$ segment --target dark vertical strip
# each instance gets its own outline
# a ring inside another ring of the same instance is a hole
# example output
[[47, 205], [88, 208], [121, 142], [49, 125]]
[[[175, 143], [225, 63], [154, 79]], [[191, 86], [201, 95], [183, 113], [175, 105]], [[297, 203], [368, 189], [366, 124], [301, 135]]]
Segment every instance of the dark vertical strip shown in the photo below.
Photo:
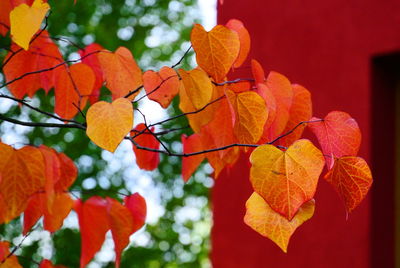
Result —
[[396, 90], [399, 79], [400, 61], [400, 54], [393, 54], [373, 58], [372, 64], [372, 125], [372, 169], [374, 180], [372, 191], [372, 209], [371, 214], [372, 232], [371, 255], [372, 267], [376, 268], [381, 267], [391, 268], [395, 267], [395, 224], [396, 218], [395, 214], [396, 164], [396, 145], [400, 139], [399, 132], [396, 136], [396, 116], [400, 116], [396, 114]]

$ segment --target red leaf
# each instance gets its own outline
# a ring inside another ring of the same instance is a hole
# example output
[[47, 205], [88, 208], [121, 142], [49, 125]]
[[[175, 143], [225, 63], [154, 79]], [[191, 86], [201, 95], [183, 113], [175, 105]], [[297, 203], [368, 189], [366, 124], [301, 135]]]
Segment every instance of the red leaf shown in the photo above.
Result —
[[58, 72], [57, 81], [55, 89], [55, 112], [60, 116], [66, 119], [71, 119], [79, 112], [78, 107], [82, 110], [85, 107], [88, 97], [92, 92], [95, 81], [95, 74], [89, 66], [83, 63], [78, 63], [70, 66], [68, 71], [66, 68], [60, 68]]
[[170, 104], [172, 100], [179, 92], [179, 84], [180, 86], [179, 78], [176, 73], [174, 69], [166, 66], [163, 66], [158, 73], [150, 70], [145, 72], [143, 75], [143, 85], [147, 95], [149, 99], [158, 102], [163, 108], [167, 108]]
[[5, 36], [9, 30], [10, 25], [9, 14], [12, 9], [12, 7], [10, 3], [10, 0], [0, 0], [0, 7], [1, 5], [0, 14], [0, 35]]
[[86, 266], [100, 249], [105, 239], [105, 235], [109, 228], [109, 222], [107, 210], [107, 202], [103, 199], [99, 197], [95, 196], [83, 202], [80, 200], [76, 200], [74, 208], [78, 215], [79, 224], [81, 233], [81, 252], [80, 267], [82, 268]]
[[115, 200], [110, 198], [107, 198], [108, 205], [107, 209], [109, 217], [110, 227], [115, 246], [116, 258], [116, 267], [118, 268], [120, 265], [120, 260], [122, 252], [129, 243], [129, 239], [130, 235], [134, 232], [133, 219], [130, 210]]
[[[62, 56], [57, 46], [48, 36], [47, 31], [43, 31], [39, 37], [35, 39], [30, 46], [28, 51], [21, 51], [13, 56], [11, 52], [6, 55], [5, 62], [12, 56], [8, 63], [4, 66], [4, 72], [7, 82], [20, 77], [26, 73], [42, 70], [53, 67], [62, 62], [63, 60]], [[55, 84], [56, 79], [55, 72], [59, 68], [52, 70], [34, 74], [27, 75], [20, 79], [8, 85], [9, 89], [16, 98], [22, 98], [26, 95], [32, 97], [36, 91], [43, 87], [47, 93]], [[14, 52], [19, 49], [18, 45], [13, 44], [11, 48]]]
[[133, 218], [133, 232], [135, 232], [141, 228], [144, 225], [146, 217], [147, 211], [147, 207], [145, 199], [140, 195], [140, 194], [136, 193], [131, 195], [124, 198], [124, 204], [130, 211]]
[[105, 49], [97, 43], [94, 43], [87, 46], [82, 50], [79, 50], [79, 53], [82, 59], [82, 63], [87, 64], [93, 71], [95, 75], [95, 81], [94, 85], [93, 90], [89, 97], [89, 102], [92, 104], [98, 101], [99, 99], [100, 94], [100, 90], [102, 86], [104, 81], [103, 74], [99, 60], [97, 51], [101, 51]]
[[[346, 155], [353, 156], [357, 156], [361, 141], [361, 133], [357, 123], [350, 115], [344, 112], [336, 111], [332, 111], [320, 122], [309, 123], [308, 126], [316, 136], [321, 146], [322, 150], [325, 155], [327, 167], [331, 169], [334, 163], [333, 157], [339, 158]], [[321, 119], [313, 117], [310, 121], [316, 121]]]
[[[158, 167], [159, 161], [159, 153], [139, 149], [133, 144], [133, 148], [136, 158], [136, 162], [138, 166], [142, 169], [149, 170], [153, 170]], [[133, 139], [138, 145], [153, 149], [159, 149], [160, 144], [158, 140], [147, 130], [145, 132], [146, 126], [142, 123], [137, 125], [135, 129], [131, 133], [131, 138], [139, 132], [145, 131], [141, 134]], [[149, 130], [154, 133], [154, 126]]]
[[59, 192], [63, 192], [68, 190], [69, 187], [73, 184], [77, 177], [78, 173], [77, 167], [75, 165], [73, 161], [64, 154], [62, 153], [58, 153], [59, 160], [61, 164], [60, 176], [58, 180], [55, 183], [54, 188], [55, 186], [55, 191]]
[[266, 80], [264, 71], [261, 65], [257, 60], [253, 59], [251, 61], [251, 68], [254, 79], [256, 84], [264, 83], [265, 81]]
[[[204, 154], [198, 154], [200, 155], [196, 155], [188, 157], [183, 157], [182, 160], [182, 176], [184, 181], [187, 182], [191, 176], [195, 171], [204, 159], [205, 158]], [[183, 153], [187, 154], [188, 153], [199, 152], [203, 150], [203, 148], [201, 138], [199, 134], [195, 133], [188, 137], [186, 135], [182, 135], [181, 139], [183, 147]]]
[[61, 265], [53, 265], [53, 264], [50, 260], [44, 259], [40, 264], [39, 268], [66, 268], [65, 266]]

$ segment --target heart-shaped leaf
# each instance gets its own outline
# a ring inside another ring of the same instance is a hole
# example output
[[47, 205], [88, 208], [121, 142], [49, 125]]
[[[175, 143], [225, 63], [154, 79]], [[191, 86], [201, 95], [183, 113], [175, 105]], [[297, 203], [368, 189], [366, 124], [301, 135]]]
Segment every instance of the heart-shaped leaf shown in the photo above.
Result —
[[254, 191], [261, 195], [271, 207], [274, 210], [290, 220], [294, 217], [300, 207], [306, 202], [312, 199], [316, 190], [318, 180], [324, 165], [324, 159], [322, 153], [308, 140], [303, 139], [297, 141], [290, 146], [285, 153], [274, 146], [270, 145], [263, 145], [254, 150], [250, 157], [252, 166], [250, 172], [250, 178]]
[[86, 118], [87, 120], [87, 128], [86, 133], [91, 140], [100, 147], [113, 153], [123, 139], [130, 131], [133, 125], [133, 110], [131, 102], [127, 99], [123, 98], [119, 98], [112, 102], [111, 104], [103, 101], [100, 101], [92, 105], [88, 110]]
[[10, 13], [10, 22], [11, 34], [14, 42], [26, 50], [28, 50], [30, 41], [32, 37], [38, 30], [46, 14], [51, 7], [46, 3], [41, 0], [35, 0], [31, 7], [26, 4], [22, 4], [14, 8]]

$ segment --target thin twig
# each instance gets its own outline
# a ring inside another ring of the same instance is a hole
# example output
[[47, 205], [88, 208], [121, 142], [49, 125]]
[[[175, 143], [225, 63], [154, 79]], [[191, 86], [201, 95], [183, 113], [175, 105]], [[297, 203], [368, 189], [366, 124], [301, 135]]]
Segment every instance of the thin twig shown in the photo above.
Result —
[[279, 140], [280, 139], [291, 134], [293, 132], [300, 126], [304, 124], [311, 123], [319, 122], [324, 121], [323, 119], [319, 119], [317, 120], [307, 121], [303, 121], [299, 123], [293, 128], [287, 132], [279, 136], [270, 142], [268, 142], [268, 144], [272, 144]]
[[58, 128], [73, 128], [85, 130], [87, 129], [82, 125], [80, 124], [67, 124], [49, 123], [33, 122], [29, 122], [21, 121], [16, 119], [5, 117], [4, 115], [0, 114], [0, 120], [6, 121], [12, 123], [25, 126], [34, 127], [39, 127]]
[[189, 52], [191, 50], [192, 46], [190, 45], [189, 47], [185, 52], [178, 62], [171, 66], [171, 68], [174, 68], [180, 64]]

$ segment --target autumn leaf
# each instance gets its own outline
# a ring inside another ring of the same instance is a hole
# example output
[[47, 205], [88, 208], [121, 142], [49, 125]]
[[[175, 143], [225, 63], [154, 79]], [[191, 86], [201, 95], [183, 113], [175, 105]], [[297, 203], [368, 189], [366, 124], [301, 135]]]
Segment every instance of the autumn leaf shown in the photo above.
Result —
[[80, 268], [85, 267], [100, 249], [105, 239], [105, 235], [108, 230], [111, 230], [112, 236], [114, 241], [116, 254], [116, 267], [119, 267], [121, 254], [124, 248], [129, 244], [129, 236], [143, 226], [146, 215], [146, 204], [144, 199], [138, 193], [125, 197], [123, 206], [117, 201], [111, 198], [104, 199], [95, 195], [84, 202], [80, 200], [76, 200], [75, 205], [75, 211], [77, 212], [81, 234], [81, 257]]
[[261, 195], [274, 211], [276, 211], [289, 220], [292, 220], [300, 207], [306, 202], [312, 199], [316, 190], [318, 180], [324, 165], [324, 159], [322, 154], [309, 140], [303, 139], [295, 142], [284, 152], [271, 145], [263, 145], [254, 150], [250, 157], [251, 167], [250, 174], [250, 178], [254, 191]]
[[30, 41], [32, 37], [38, 30], [46, 14], [51, 7], [46, 3], [41, 0], [35, 0], [31, 7], [26, 4], [22, 4], [14, 8], [10, 13], [10, 29], [13, 40], [18, 45], [28, 51]]
[[5, 241], [0, 241], [0, 267], [3, 268], [21, 268], [23, 267], [19, 264], [17, 256], [13, 255], [9, 256], [10, 254], [9, 246], [9, 242]]
[[98, 102], [89, 107], [86, 117], [87, 119], [87, 128], [86, 133], [91, 140], [100, 147], [113, 153], [123, 139], [131, 130], [133, 123], [133, 110], [131, 102], [127, 99], [123, 98], [119, 98], [112, 102], [111, 104], [103, 101]]
[[[16, 80], [7, 86], [16, 98], [22, 98], [26, 95], [33, 97], [36, 91], [42, 88], [47, 92], [55, 86], [57, 69], [40, 72], [42, 70], [52, 68], [64, 61], [60, 51], [55, 43], [50, 38], [47, 31], [42, 31], [40, 35], [31, 44], [28, 51], [23, 50], [18, 53], [9, 52], [4, 60], [3, 64], [7, 63], [4, 67], [4, 73], [7, 82], [14, 80]], [[19, 50], [17, 45], [13, 44], [11, 48], [13, 52]], [[39, 72], [37, 73], [28, 75], [21, 77], [27, 73], [31, 73], [34, 72]]]
[[[105, 78], [107, 88], [112, 92], [112, 96], [114, 100], [125, 96], [129, 93], [139, 88], [142, 84], [142, 73], [140, 69], [136, 63], [132, 54], [127, 48], [123, 47], [119, 47], [114, 53], [108, 52], [103, 52], [98, 54], [98, 58]], [[132, 99], [139, 93], [139, 89], [137, 92], [129, 97]]]
[[133, 232], [135, 232], [141, 228], [144, 225], [147, 213], [147, 207], [145, 199], [140, 195], [140, 194], [136, 193], [131, 195], [124, 198], [124, 204], [130, 211], [132, 216], [134, 229], [133, 228]]
[[215, 26], [209, 33], [199, 24], [195, 24], [191, 33], [191, 42], [195, 52], [198, 65], [205, 71], [217, 82], [223, 81], [226, 75], [238, 57], [240, 49], [240, 43], [238, 34], [224, 26], [220, 25]]
[[[208, 143], [204, 148], [217, 148], [232, 144], [238, 141], [237, 140], [234, 134], [234, 122], [232, 118], [234, 114], [231, 110], [230, 104], [226, 98], [219, 101], [215, 111], [216, 116], [206, 125], [203, 127], [202, 132], [203, 133], [207, 132], [211, 139], [212, 143]], [[221, 150], [216, 152], [221, 158], [225, 156], [228, 150]]]
[[309, 121], [316, 121], [307, 125], [316, 136], [325, 156], [328, 169], [331, 169], [334, 163], [333, 157], [339, 158], [343, 156], [356, 156], [360, 147], [361, 139], [361, 133], [357, 123], [350, 115], [344, 112], [336, 111], [331, 111], [323, 120], [314, 117]]
[[226, 25], [226, 27], [236, 32], [238, 35], [240, 43], [240, 49], [239, 54], [233, 65], [236, 68], [240, 67], [246, 59], [250, 49], [251, 42], [249, 33], [240, 20], [234, 19], [230, 19]]
[[[156, 169], [159, 163], [159, 153], [145, 150], [137, 148], [133, 143], [133, 150], [135, 154], [136, 158], [136, 162], [139, 168], [146, 170], [152, 170]], [[131, 132], [131, 137], [133, 137], [137, 134], [143, 131], [143, 133], [132, 139], [139, 145], [148, 148], [155, 149], [159, 149], [160, 145], [159, 141], [147, 130], [145, 124], [141, 123], [135, 127], [134, 131]], [[149, 130], [154, 133], [154, 126]]]
[[95, 81], [95, 77], [94, 73], [90, 67], [83, 63], [78, 63], [70, 66], [68, 71], [66, 68], [59, 68], [55, 91], [55, 112], [64, 119], [71, 119], [79, 112], [78, 107], [83, 110], [86, 104], [89, 95], [92, 93]]
[[129, 239], [130, 235], [134, 232], [133, 218], [129, 209], [121, 204], [117, 201], [111, 198], [107, 198], [107, 202], [108, 204], [107, 208], [109, 219], [110, 227], [115, 245], [116, 258], [115, 263], [117, 268], [120, 266], [120, 260], [122, 252], [129, 243]]
[[49, 208], [47, 198], [44, 193], [38, 193], [30, 197], [26, 210], [24, 211], [24, 215], [23, 234], [26, 234], [35, 224], [41, 216], [44, 216], [44, 229], [50, 232], [54, 232], [60, 229], [62, 225], [64, 220], [68, 215], [72, 209], [73, 205], [73, 201], [70, 196], [66, 193], [57, 193], [54, 197], [50, 207]]
[[103, 73], [98, 57], [99, 52], [104, 50], [103, 47], [96, 43], [93, 43], [78, 51], [81, 57], [83, 63], [87, 65], [93, 70], [95, 77], [95, 81], [94, 86], [92, 92], [89, 97], [89, 100], [91, 104], [97, 102], [100, 96], [100, 90], [104, 82]]
[[42, 261], [39, 266], [39, 268], [66, 268], [65, 266], [61, 265], [55, 265], [49, 260], [46, 259], [42, 260]]
[[251, 61], [251, 68], [254, 79], [256, 84], [264, 83], [265, 81], [266, 80], [264, 71], [261, 65], [257, 60], [253, 59]]
[[44, 175], [45, 165], [42, 155], [38, 149], [31, 146], [26, 146], [18, 150], [17, 150], [6, 144], [0, 143], [0, 173], [1, 177], [0, 186], [0, 195], [4, 202], [5, 207], [0, 207], [3, 217], [0, 221], [2, 223], [7, 222], [16, 217], [24, 211], [29, 197], [34, 193], [44, 187], [45, 181], [45, 173]]
[[12, 9], [12, 8], [11, 4], [9, 0], [0, 0], [0, 6], [2, 7], [0, 10], [0, 35], [5, 36], [9, 30], [10, 22], [9, 18], [9, 14]]
[[167, 108], [170, 104], [172, 100], [179, 92], [179, 88], [180, 84], [178, 75], [177, 75], [175, 70], [169, 67], [165, 66], [160, 69], [159, 73], [150, 70], [145, 72], [143, 75], [143, 85], [146, 92], [147, 97], [151, 100], [158, 102], [163, 108]]
[[277, 107], [276, 101], [274, 96], [272, 92], [264, 83], [259, 83], [261, 84], [257, 84], [257, 88], [256, 92], [263, 98], [266, 104], [266, 106], [268, 110], [268, 116], [266, 121], [264, 125], [264, 128], [262, 136], [259, 142], [261, 145], [270, 141], [270, 128], [276, 117]]
[[275, 99], [276, 105], [276, 111], [274, 120], [271, 124], [269, 132], [269, 136], [268, 141], [273, 140], [281, 134], [285, 128], [290, 116], [290, 108], [292, 104], [293, 98], [293, 91], [292, 86], [289, 80], [283, 75], [277, 72], [271, 71], [268, 76], [265, 83], [270, 90]]
[[41, 145], [38, 149], [39, 149], [43, 157], [45, 165], [45, 184], [44, 189], [47, 203], [46, 206], [48, 208], [52, 207], [52, 202], [54, 201], [55, 193], [54, 186], [55, 182], [60, 178], [61, 172], [60, 161], [57, 154], [55, 150], [45, 146]]
[[324, 177], [336, 190], [344, 202], [347, 212], [349, 213], [360, 204], [360, 203], [365, 197], [372, 184], [372, 175], [367, 163], [362, 158], [353, 156], [343, 156], [345, 157], [335, 158], [333, 167]]
[[179, 74], [183, 82], [184, 88], [187, 96], [190, 101], [195, 109], [199, 109], [206, 105], [206, 104], [210, 102], [213, 92], [213, 87], [211, 81], [207, 75], [203, 70], [199, 69], [194, 69], [190, 71], [186, 71], [182, 69], [179, 69]]
[[290, 145], [301, 137], [305, 127], [305, 124], [298, 126], [299, 123], [304, 122], [310, 120], [312, 113], [312, 108], [311, 95], [309, 91], [305, 88], [300, 85], [296, 84], [292, 85], [293, 93], [293, 99], [292, 104], [289, 111], [289, 119], [283, 132], [285, 134], [297, 127], [293, 132], [279, 140], [279, 144], [286, 147], [290, 146]]
[[[199, 110], [195, 108], [187, 95], [186, 91], [183, 85], [183, 82], [181, 81], [179, 92], [179, 100], [180, 98], [179, 108], [182, 112], [187, 113], [192, 113], [185, 115], [189, 121], [190, 126], [195, 133], [200, 132], [202, 126], [203, 126], [210, 122], [214, 117], [215, 111], [217, 108], [217, 104], [213, 104], [209, 105], [203, 110], [199, 112], [193, 113]], [[213, 95], [212, 99], [215, 100], [216, 88], [215, 90], [215, 86], [213, 90]]]
[[299, 209], [297, 213], [291, 221], [272, 210], [268, 203], [258, 194], [255, 191], [246, 202], [246, 214], [243, 221], [254, 230], [260, 234], [270, 239], [286, 253], [290, 238], [298, 227], [313, 216], [315, 207], [315, 201], [311, 200], [303, 204]]
[[109, 230], [109, 220], [107, 210], [107, 204], [106, 200], [96, 196], [94, 196], [83, 202], [79, 199], [75, 201], [74, 209], [78, 215], [79, 224], [81, 235], [81, 249], [80, 268], [85, 267], [100, 249], [105, 239], [106, 232]]
[[59, 159], [60, 163], [60, 177], [55, 181], [54, 188], [56, 192], [63, 192], [67, 191], [77, 178], [78, 172], [77, 168], [72, 160], [63, 153], [58, 153], [57, 155]]
[[[204, 159], [205, 158], [204, 154], [197, 154], [199, 155], [195, 155], [187, 157], [183, 157], [182, 162], [182, 177], [184, 181], [186, 183]], [[190, 153], [199, 152], [203, 150], [202, 141], [201, 142], [201, 137], [199, 134], [195, 133], [188, 137], [186, 135], [182, 135], [181, 139], [183, 148], [183, 153], [186, 154]]]
[[266, 121], [268, 116], [268, 111], [264, 99], [255, 92], [251, 91], [244, 92], [237, 94], [227, 89], [226, 94], [230, 103], [232, 106], [235, 113], [235, 118], [234, 133], [240, 143], [249, 144], [255, 144], [261, 137], [263, 133], [264, 125]]

